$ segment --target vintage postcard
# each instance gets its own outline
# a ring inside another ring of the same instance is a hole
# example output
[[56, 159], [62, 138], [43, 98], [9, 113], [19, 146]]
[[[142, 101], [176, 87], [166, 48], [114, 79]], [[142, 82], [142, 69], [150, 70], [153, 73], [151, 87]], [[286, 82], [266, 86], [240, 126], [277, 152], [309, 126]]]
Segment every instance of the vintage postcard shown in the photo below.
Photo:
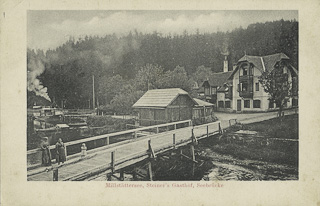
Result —
[[268, 6], [254, 2], [245, 7], [228, 2], [216, 4], [204, 1], [197, 4], [190, 2], [183, 6], [179, 2], [167, 3], [133, 2], [129, 3], [81, 2], [74, 4], [63, 2], [46, 3], [35, 1], [5, 3], [1, 13], [1, 49], [3, 53], [1, 99], [1, 183], [2, 195], [1, 200], [4, 205], [76, 205], [80, 204], [99, 205], [115, 204], [120, 205], [152, 204], [181, 205], [310, 205], [319, 204], [318, 150], [319, 142], [316, 129], [319, 124], [318, 108], [313, 108], [319, 98], [316, 78], [319, 73], [312, 63], [319, 52], [315, 39], [317, 28], [315, 22], [320, 5], [311, 0], [305, 4], [295, 1], [289, 6], [281, 1]]

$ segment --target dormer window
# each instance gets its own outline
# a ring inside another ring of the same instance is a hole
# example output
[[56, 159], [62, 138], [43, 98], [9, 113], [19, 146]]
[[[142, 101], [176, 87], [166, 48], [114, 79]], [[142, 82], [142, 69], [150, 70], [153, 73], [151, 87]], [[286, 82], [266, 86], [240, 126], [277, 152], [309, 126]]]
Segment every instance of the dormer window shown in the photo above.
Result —
[[243, 69], [243, 76], [248, 75], [248, 69], [249, 68], [245, 67]]
[[240, 76], [243, 76], [252, 75], [252, 66], [248, 63], [244, 63], [239, 67], [241, 68], [240, 72]]

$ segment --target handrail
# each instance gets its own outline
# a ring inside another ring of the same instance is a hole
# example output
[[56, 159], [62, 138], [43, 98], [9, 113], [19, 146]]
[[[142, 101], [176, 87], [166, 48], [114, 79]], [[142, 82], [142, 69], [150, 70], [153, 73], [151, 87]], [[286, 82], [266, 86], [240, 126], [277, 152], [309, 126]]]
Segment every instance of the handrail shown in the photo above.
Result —
[[[107, 134], [100, 135], [92, 137], [82, 139], [69, 142], [65, 143], [65, 146], [68, 146], [77, 144], [91, 141], [105, 138], [115, 136], [117, 136], [130, 133], [134, 133], [140, 131], [151, 129], [164, 127], [172, 125], [182, 124], [185, 123], [189, 123], [190, 126], [192, 122], [191, 120], [183, 120], [185, 121], [174, 122], [157, 125], [150, 126], [146, 127], [139, 128], [128, 130], [118, 132]], [[40, 147], [36, 149], [26, 151], [28, 155], [31, 154], [41, 151]], [[48, 148], [50, 149], [54, 149], [56, 145], [52, 145]]]

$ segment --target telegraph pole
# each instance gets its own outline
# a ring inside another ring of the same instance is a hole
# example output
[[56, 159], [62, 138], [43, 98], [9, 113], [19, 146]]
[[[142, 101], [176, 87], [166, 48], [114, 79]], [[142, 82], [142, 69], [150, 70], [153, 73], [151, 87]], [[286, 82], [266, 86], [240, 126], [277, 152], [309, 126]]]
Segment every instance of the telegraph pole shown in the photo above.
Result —
[[94, 75], [92, 75], [92, 79], [93, 85], [92, 89], [93, 93], [93, 109], [95, 109], [95, 97], [94, 84]]

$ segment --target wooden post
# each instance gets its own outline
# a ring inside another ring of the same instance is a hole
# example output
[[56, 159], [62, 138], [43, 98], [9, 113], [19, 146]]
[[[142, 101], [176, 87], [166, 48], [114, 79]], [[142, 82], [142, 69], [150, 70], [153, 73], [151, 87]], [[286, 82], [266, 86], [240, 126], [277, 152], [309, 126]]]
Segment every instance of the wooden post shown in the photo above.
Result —
[[194, 149], [194, 145], [192, 144], [190, 144], [190, 151], [192, 156], [192, 160], [195, 161], [195, 156]]
[[115, 167], [115, 151], [112, 151], [111, 154], [111, 165], [112, 173], [114, 173]]
[[120, 171], [120, 181], [124, 181], [124, 172], [122, 168]]
[[176, 130], [177, 126], [178, 125], [174, 124], [174, 130]]
[[134, 134], [134, 139], [137, 139], [137, 131], [135, 131]]
[[207, 124], [207, 139], [209, 136], [209, 128]]
[[148, 163], [148, 177], [150, 181], [153, 181], [152, 172], [152, 164], [151, 162], [154, 157], [155, 159], [155, 154], [152, 147], [151, 143], [151, 139], [149, 139], [148, 142], [148, 147], [149, 159], [147, 165]]
[[149, 160], [148, 165], [148, 177], [150, 181], [153, 181], [152, 170], [151, 160]]
[[66, 161], [67, 159], [67, 146], [64, 146], [65, 153]]
[[176, 147], [176, 143], [175, 134], [173, 134], [173, 142], [174, 150]]
[[53, 181], [58, 181], [58, 168], [54, 168], [53, 171]]
[[149, 158], [155, 158], [155, 154], [153, 149], [151, 145], [151, 139], [149, 139], [148, 142], [148, 146]]
[[219, 134], [222, 134], [222, 129], [221, 128], [220, 121], [219, 123]]
[[180, 160], [182, 160], [182, 155], [183, 153], [182, 148], [180, 148]]
[[107, 136], [106, 141], [106, 145], [109, 145], [110, 143], [110, 138], [111, 137]]
[[229, 127], [231, 127], [231, 120], [229, 118]]
[[159, 131], [159, 127], [156, 127], [156, 132], [158, 135]]
[[132, 174], [134, 182], [136, 179], [137, 181], [136, 168], [136, 167], [134, 167], [133, 170], [133, 174]]
[[111, 180], [112, 175], [113, 174], [109, 173], [107, 175], [107, 181], [111, 181], [112, 179]]

